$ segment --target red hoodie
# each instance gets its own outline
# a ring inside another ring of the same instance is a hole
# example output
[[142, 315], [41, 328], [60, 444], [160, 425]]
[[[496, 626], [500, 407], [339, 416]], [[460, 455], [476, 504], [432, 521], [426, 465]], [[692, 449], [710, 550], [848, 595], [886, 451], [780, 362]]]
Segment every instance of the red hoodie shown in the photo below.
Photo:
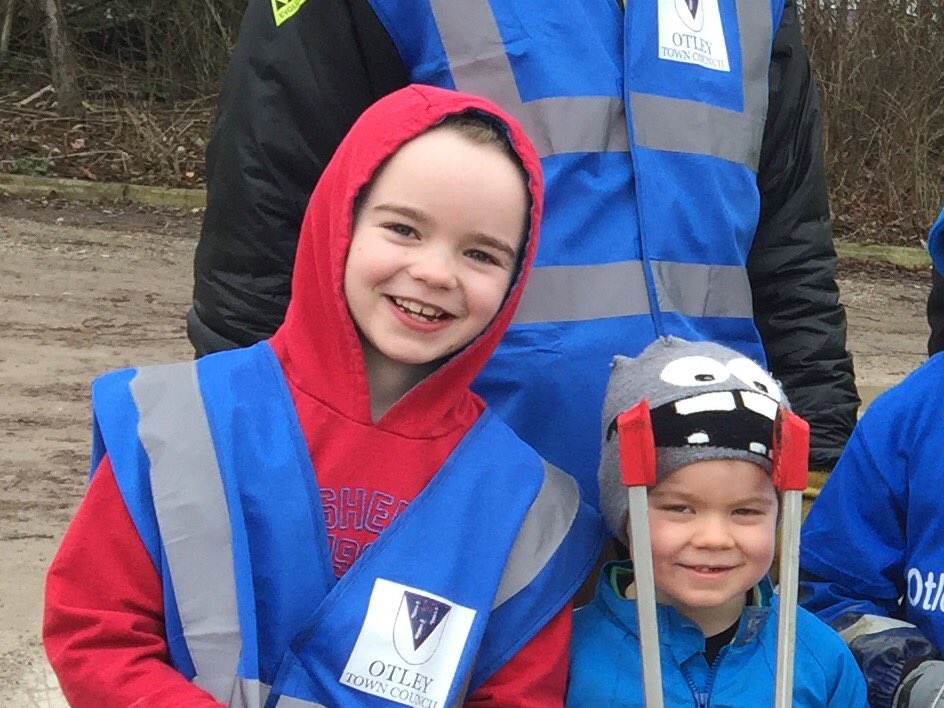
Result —
[[[413, 86], [389, 95], [366, 111], [342, 142], [315, 189], [302, 226], [286, 320], [270, 341], [285, 373], [318, 479], [336, 574], [344, 574], [361, 553], [422, 490], [485, 407], [468, 387], [493, 351], [510, 322], [536, 249], [542, 190], [539, 159], [517, 123], [486, 100], [439, 89]], [[375, 423], [371, 419], [367, 378], [361, 346], [343, 295], [343, 272], [351, 238], [353, 200], [381, 164], [404, 143], [439, 122], [444, 116], [472, 109], [495, 116], [508, 127], [512, 143], [530, 177], [531, 206], [530, 227], [521, 269], [499, 313], [479, 337], [403, 396]], [[122, 501], [107, 455], [102, 461], [47, 576], [43, 635], [46, 651], [72, 706], [208, 706], [220, 704], [170, 666], [164, 632], [161, 581]], [[523, 649], [467, 699], [467, 704], [482, 706], [562, 706], [566, 679], [571, 607], [567, 606]]]

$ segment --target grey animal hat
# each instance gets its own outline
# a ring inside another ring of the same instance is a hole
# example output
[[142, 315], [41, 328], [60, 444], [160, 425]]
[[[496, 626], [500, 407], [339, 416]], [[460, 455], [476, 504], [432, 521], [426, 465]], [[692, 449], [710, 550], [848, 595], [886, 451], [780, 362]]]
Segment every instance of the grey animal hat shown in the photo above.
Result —
[[754, 462], [770, 473], [774, 424], [780, 405], [788, 406], [780, 385], [759, 365], [736, 351], [711, 342], [693, 342], [671, 337], [656, 340], [634, 359], [617, 355], [613, 362], [604, 404], [602, 456], [598, 474], [601, 509], [612, 534], [623, 543], [627, 543], [627, 489], [622, 485], [616, 418], [645, 399], [649, 405], [656, 448], [656, 481], [661, 481], [677, 469], [697, 461], [719, 459], [736, 459]]

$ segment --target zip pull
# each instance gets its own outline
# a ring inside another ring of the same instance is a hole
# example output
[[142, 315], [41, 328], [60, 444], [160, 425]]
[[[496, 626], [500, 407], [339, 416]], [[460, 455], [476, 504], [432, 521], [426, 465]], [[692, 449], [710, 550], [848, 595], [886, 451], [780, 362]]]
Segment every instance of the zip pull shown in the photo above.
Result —
[[695, 692], [696, 704], [696, 708], [708, 708], [710, 695], [708, 692]]

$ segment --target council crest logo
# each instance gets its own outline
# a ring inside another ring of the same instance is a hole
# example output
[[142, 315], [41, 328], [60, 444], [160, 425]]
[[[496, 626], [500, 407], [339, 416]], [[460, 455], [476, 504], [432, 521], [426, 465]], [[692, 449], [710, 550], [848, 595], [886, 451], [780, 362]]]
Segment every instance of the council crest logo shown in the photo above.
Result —
[[[697, 65], [706, 69], [729, 73], [730, 67], [719, 0], [658, 0], [658, 58], [662, 60]], [[735, 22], [736, 18], [732, 17], [730, 21]]]
[[700, 0], [675, 0], [676, 11], [685, 25], [695, 32], [699, 32], [703, 29], [705, 20], [704, 5]]
[[453, 606], [430, 597], [405, 590], [394, 624], [393, 641], [395, 650], [404, 661], [412, 665], [426, 663], [436, 651], [445, 629], [447, 617]]
[[350, 655], [338, 679], [340, 683], [355, 690], [415, 708], [445, 708], [449, 703], [453, 685], [461, 679], [457, 674], [471, 633], [477, 610], [425, 590], [382, 578], [376, 578], [362, 623]]

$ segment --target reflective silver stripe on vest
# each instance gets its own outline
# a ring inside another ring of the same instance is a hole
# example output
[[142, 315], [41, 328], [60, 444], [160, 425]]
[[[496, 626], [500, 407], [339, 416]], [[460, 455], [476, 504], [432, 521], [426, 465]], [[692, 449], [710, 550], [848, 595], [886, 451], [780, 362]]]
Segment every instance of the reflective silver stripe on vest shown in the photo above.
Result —
[[[541, 156], [573, 152], [626, 152], [628, 148], [623, 101], [614, 97], [561, 97], [522, 102], [499, 29], [488, 0], [431, 0], [432, 10], [457, 89], [490, 98], [514, 115], [524, 126]], [[636, 144], [653, 149], [713, 156], [757, 169], [768, 100], [767, 75], [770, 59], [771, 18], [768, 5], [753, 0], [736, 0], [736, 9], [739, 27], [743, 94], [743, 113], [692, 101], [638, 93], [630, 95], [634, 136]]]
[[744, 165], [756, 171], [759, 160], [760, 147], [764, 125], [763, 116], [759, 121], [753, 116], [693, 101], [636, 93], [630, 96], [635, 144], [654, 149], [713, 156]]
[[674, 312], [691, 317], [734, 317], [749, 318], [753, 316], [752, 296], [750, 282], [745, 268], [738, 266], [710, 265], [684, 263], [665, 261], [651, 261], [660, 310], [664, 312]]
[[276, 708], [328, 708], [322, 704], [312, 702], [284, 695], [279, 697], [278, 701], [276, 703]]
[[[263, 708], [268, 697], [271, 692], [271, 687], [257, 679], [240, 678], [236, 678], [237, 684], [237, 690], [229, 704], [230, 708]], [[288, 696], [282, 694], [276, 702], [277, 708], [327, 708], [324, 704]]]
[[629, 150], [623, 102], [617, 97], [554, 97], [522, 102], [501, 35], [488, 0], [431, 0], [431, 7], [447, 57], [454, 82], [458, 90], [487, 97], [496, 102], [521, 122], [541, 157], [557, 154], [587, 152], [625, 152]]
[[599, 265], [542, 267], [532, 269], [513, 322], [517, 324], [548, 322], [582, 321], [622, 316], [646, 314], [650, 309], [641, 261], [624, 261]]
[[[263, 708], [271, 690], [270, 686], [256, 679], [237, 678], [237, 684], [238, 694], [235, 694], [229, 705], [232, 708]], [[323, 704], [289, 696], [283, 695], [278, 698], [276, 704], [277, 708], [328, 708]]]
[[251, 679], [240, 677], [234, 677], [236, 682], [234, 691], [229, 703], [230, 708], [264, 708], [267, 699], [271, 691], [271, 687], [257, 679]]
[[743, 109], [741, 113], [697, 102], [633, 92], [630, 98], [634, 143], [647, 148], [712, 156], [747, 166], [757, 172], [768, 100], [767, 76], [770, 62], [769, 39], [771, 35], [771, 20], [769, 4], [755, 0], [735, 0], [739, 30], [742, 69]]
[[861, 616], [856, 622], [839, 632], [840, 635], [847, 645], [857, 638], [863, 636], [877, 633], [893, 629], [906, 628], [915, 629], [915, 625], [896, 619], [882, 616], [865, 614]]
[[241, 644], [229, 516], [221, 478], [197, 381], [195, 363], [187, 363], [141, 368], [129, 386], [139, 413], [139, 438], [150, 460], [150, 479], [155, 512], [175, 594], [186, 643], [196, 671], [194, 682], [226, 705], [240, 692], [236, 679]]
[[[560, 266], [533, 268], [514, 319], [515, 324], [580, 321], [649, 314], [650, 308], [641, 261], [625, 261], [614, 263], [585, 266]], [[651, 261], [659, 305], [662, 312], [673, 312], [692, 317], [752, 317], [752, 298], [747, 271], [742, 267], [682, 263], [665, 261]]]
[[569, 531], [577, 514], [580, 496], [576, 483], [571, 477], [547, 462], [543, 462], [544, 468], [544, 479], [541, 487], [523, 521], [510, 553], [492, 606], [493, 610], [530, 584], [545, 567]]

